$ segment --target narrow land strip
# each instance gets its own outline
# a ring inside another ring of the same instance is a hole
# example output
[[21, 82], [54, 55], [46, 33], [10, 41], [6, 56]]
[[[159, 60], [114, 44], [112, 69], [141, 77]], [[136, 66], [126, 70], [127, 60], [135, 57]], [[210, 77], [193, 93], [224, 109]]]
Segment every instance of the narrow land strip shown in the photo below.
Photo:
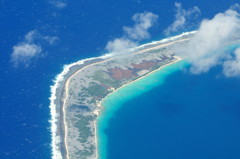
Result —
[[[64, 134], [64, 142], [66, 150], [66, 159], [69, 159], [69, 155], [68, 138], [68, 127], [66, 119], [67, 118], [66, 114], [67, 103], [69, 100], [69, 87], [70, 83], [76, 75], [83, 71], [88, 69], [94, 66], [96, 66], [100, 64], [105, 64], [110, 61], [113, 61], [118, 58], [118, 56], [116, 57], [112, 57], [105, 60], [96, 62], [85, 66], [81, 68], [72, 74], [66, 81], [64, 85], [64, 95], [62, 107], [63, 117], [63, 123], [65, 133]], [[157, 69], [154, 70], [127, 83], [119, 87], [112, 92], [108, 93], [104, 98], [101, 98], [100, 102], [97, 103], [98, 109], [95, 109], [93, 113], [94, 113], [97, 115], [99, 115], [99, 111], [101, 108], [102, 101], [106, 98], [105, 97], [110, 95], [120, 89], [127, 86], [128, 85], [149, 75], [165, 67], [174, 63], [175, 63], [182, 59], [181, 58], [174, 56], [174, 61], [168, 63], [161, 66]], [[141, 54], [169, 46], [176, 43], [180, 43], [188, 40], [190, 38], [183, 38], [185, 39], [180, 39], [175, 41], [163, 44], [158, 45], [151, 48], [147, 48], [136, 52], [131, 54], [138, 55], [136, 54]], [[97, 143], [97, 133], [96, 120], [94, 120], [94, 133], [95, 141], [94, 145], [98, 146]], [[98, 153], [96, 149], [95, 159], [96, 158], [98, 158]], [[121, 58], [129, 56], [130, 55], [122, 55]]]

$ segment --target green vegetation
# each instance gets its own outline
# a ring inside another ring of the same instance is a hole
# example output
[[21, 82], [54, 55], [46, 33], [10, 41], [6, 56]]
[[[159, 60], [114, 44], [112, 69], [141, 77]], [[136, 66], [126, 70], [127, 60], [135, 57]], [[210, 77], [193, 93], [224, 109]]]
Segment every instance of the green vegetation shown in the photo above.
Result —
[[86, 87], [82, 89], [88, 92], [91, 96], [103, 97], [108, 94], [109, 90], [108, 92], [107, 88], [102, 85], [99, 84], [95, 82], [91, 82], [89, 87], [87, 89]]
[[83, 159], [87, 158], [93, 154], [94, 152], [94, 146], [91, 145], [88, 149], [89, 150], [81, 150], [75, 153], [75, 155], [81, 157]]
[[118, 83], [117, 81], [112, 79], [109, 74], [108, 74], [105, 72], [99, 70], [95, 72], [93, 76], [94, 80], [99, 81], [99, 82], [108, 86], [113, 86], [113, 87], [117, 85]]
[[82, 143], [85, 143], [87, 140], [89, 135], [90, 137], [91, 133], [93, 135], [91, 131], [91, 128], [87, 125], [89, 125], [89, 121], [91, 121], [95, 119], [93, 118], [95, 117], [91, 116], [75, 115], [76, 118], [74, 119], [77, 120], [77, 121], [74, 126], [78, 129], [79, 135], [78, 141]]

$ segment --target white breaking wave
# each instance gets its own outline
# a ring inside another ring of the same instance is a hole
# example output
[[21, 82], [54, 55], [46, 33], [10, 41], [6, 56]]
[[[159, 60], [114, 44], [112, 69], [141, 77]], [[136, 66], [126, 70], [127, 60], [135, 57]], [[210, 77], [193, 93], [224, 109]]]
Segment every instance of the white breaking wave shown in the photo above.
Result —
[[[50, 90], [51, 94], [49, 100], [50, 98], [50, 108], [51, 118], [50, 122], [51, 126], [51, 141], [52, 155], [52, 159], [61, 159], [63, 158], [61, 152], [60, 145], [61, 141], [60, 136], [57, 135], [57, 129], [58, 129], [57, 125], [58, 119], [57, 119], [59, 115], [57, 112], [57, 104], [56, 106], [55, 101], [57, 98], [57, 90], [61, 83], [62, 82], [64, 81], [64, 77], [69, 71], [73, 66], [81, 65], [84, 64], [85, 61], [88, 61], [98, 59], [104, 59], [112, 57], [114, 55], [113, 53], [109, 53], [99, 57], [95, 57], [81, 60], [67, 65], [64, 65], [63, 70], [61, 73], [56, 76], [53, 82], [54, 82], [54, 84], [50, 86]], [[196, 31], [192, 31], [190, 32], [186, 32], [179, 35], [163, 39], [159, 41], [155, 41], [145, 44], [141, 45], [131, 49], [132, 50], [140, 49], [148, 46], [160, 44], [172, 41], [183, 37], [186, 36], [196, 33]]]
[[181, 34], [167, 38], [157, 41], [153, 41], [149, 43], [141, 45], [137, 47], [138, 49], [141, 48], [148, 47], [146, 46], [156, 45], [169, 42], [182, 38], [182, 37], [195, 34], [197, 31], [191, 31], [189, 32], [185, 32]]
[[61, 73], [56, 76], [53, 82], [55, 83], [51, 86], [50, 87], [51, 95], [49, 99], [50, 99], [50, 106], [51, 118], [50, 122], [51, 126], [51, 139], [52, 155], [52, 159], [62, 159], [62, 157], [60, 147], [60, 143], [61, 141], [60, 136], [57, 136], [57, 124], [58, 120], [57, 118], [59, 115], [56, 110], [57, 106], [56, 107], [55, 101], [57, 98], [57, 89], [60, 85], [61, 81], [62, 83], [64, 79], [64, 77], [69, 71], [71, 67], [78, 65], [82, 65], [86, 61], [103, 58], [101, 59], [107, 58], [111, 55], [106, 54], [108, 55], [106, 55], [99, 57], [95, 57], [82, 60], [66, 65], [64, 65], [63, 70]]

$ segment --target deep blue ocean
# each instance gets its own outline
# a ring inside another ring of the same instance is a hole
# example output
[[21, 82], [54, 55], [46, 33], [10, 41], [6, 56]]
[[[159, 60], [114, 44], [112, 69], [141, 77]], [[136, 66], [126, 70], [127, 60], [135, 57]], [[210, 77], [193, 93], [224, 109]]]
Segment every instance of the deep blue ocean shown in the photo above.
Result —
[[[122, 36], [122, 27], [134, 25], [130, 18], [136, 13], [147, 11], [159, 15], [158, 23], [150, 30], [152, 37], [143, 43], [153, 40], [159, 40], [164, 37], [163, 30], [173, 22], [175, 11], [174, 0], [132, 0], [128, 1], [98, 0], [91, 1], [81, 0], [70, 1], [58, 0], [45, 0], [41, 1], [29, 0], [25, 1], [17, 0], [0, 0], [0, 7], [0, 87], [0, 159], [51, 159], [50, 132], [50, 113], [49, 106], [50, 88], [56, 75], [61, 72], [63, 65], [85, 58], [103, 55], [106, 43], [110, 40]], [[240, 158], [239, 150], [239, 109], [238, 104], [239, 89], [238, 79], [227, 79], [221, 76], [220, 70], [216, 69], [209, 73], [198, 76], [187, 75], [182, 72], [177, 72], [169, 76], [164, 84], [124, 104], [116, 114], [118, 121], [114, 118], [109, 121], [113, 124], [106, 130], [109, 137], [109, 155], [110, 159], [127, 158], [157, 158], [184, 158], [191, 158], [196, 154], [195, 158], [203, 158], [212, 157], [233, 159]], [[53, 46], [39, 41], [45, 55], [34, 60], [28, 67], [21, 65], [16, 68], [10, 61], [13, 46], [23, 41], [25, 35], [31, 30], [37, 30], [42, 36], [57, 36], [58, 40]], [[211, 18], [217, 13], [223, 11], [236, 2], [235, 0], [210, 0], [206, 1], [192, 0], [181, 0], [183, 7], [187, 9], [194, 6], [198, 6], [202, 13], [199, 19], [206, 18]], [[57, 1], [66, 3], [66, 7], [62, 8], [55, 7], [50, 3]], [[197, 25], [191, 25], [182, 31], [195, 29]], [[115, 133], [120, 131], [124, 133]]]

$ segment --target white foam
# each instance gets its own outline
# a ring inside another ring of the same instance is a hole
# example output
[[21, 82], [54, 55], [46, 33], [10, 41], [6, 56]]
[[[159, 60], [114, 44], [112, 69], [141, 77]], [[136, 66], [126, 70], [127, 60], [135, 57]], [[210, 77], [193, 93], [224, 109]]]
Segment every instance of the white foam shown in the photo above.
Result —
[[[64, 77], [69, 71], [71, 67], [84, 64], [85, 60], [86, 61], [97, 59], [104, 59], [112, 57], [114, 54], [115, 53], [110, 53], [99, 57], [95, 57], [82, 60], [66, 65], [64, 65], [63, 70], [61, 73], [56, 76], [53, 82], [55, 83], [51, 86], [50, 87], [51, 95], [49, 99], [50, 99], [50, 108], [51, 118], [50, 122], [51, 126], [51, 139], [52, 155], [52, 159], [61, 159], [63, 158], [61, 152], [60, 146], [61, 140], [60, 136], [57, 135], [57, 125], [58, 119], [57, 119], [59, 115], [56, 110], [57, 106], [56, 107], [55, 101], [57, 98], [57, 90], [61, 83], [62, 82], [63, 82], [65, 77]], [[159, 41], [155, 41], [145, 44], [139, 46], [134, 48], [132, 48], [132, 50], [139, 49], [153, 45], [161, 44], [164, 43], [172, 41], [183, 37], [189, 35], [196, 33], [196, 31], [192, 31], [190, 32], [186, 32], [179, 35], [164, 39]]]
[[84, 64], [85, 60], [86, 61], [97, 59], [103, 59], [109, 57], [109, 55], [103, 55], [105, 56], [90, 58], [82, 60], [66, 65], [64, 65], [63, 70], [62, 72], [55, 77], [54, 84], [51, 86], [50, 87], [51, 95], [49, 99], [50, 99], [50, 108], [51, 118], [50, 122], [51, 126], [51, 139], [52, 155], [52, 159], [62, 159], [62, 157], [60, 147], [60, 143], [61, 141], [60, 136], [57, 136], [57, 125], [58, 119], [59, 114], [57, 113], [55, 101], [57, 98], [57, 89], [63, 81], [64, 80], [64, 76], [68, 73], [71, 67], [78, 65]]
[[141, 45], [138, 47], [136, 48], [138, 49], [153, 45], [156, 45], [169, 42], [182, 38], [182, 37], [195, 34], [197, 31], [192, 31], [188, 32], [185, 32], [181, 34], [167, 38], [157, 41], [153, 41], [146, 44]]
[[[196, 33], [198, 31], [192, 31], [188, 32], [185, 32], [181, 34], [167, 38], [157, 41], [148, 42], [148, 43], [137, 46], [126, 50], [124, 50], [125, 53], [130, 53], [140, 49], [144, 49], [145, 47], [149, 47], [153, 45], [158, 45], [173, 41], [181, 38], [185, 36], [192, 35]], [[122, 55], [123, 53], [123, 51], [121, 51], [119, 52], [112, 52], [108, 54], [105, 55], [111, 56], [115, 56]]]

